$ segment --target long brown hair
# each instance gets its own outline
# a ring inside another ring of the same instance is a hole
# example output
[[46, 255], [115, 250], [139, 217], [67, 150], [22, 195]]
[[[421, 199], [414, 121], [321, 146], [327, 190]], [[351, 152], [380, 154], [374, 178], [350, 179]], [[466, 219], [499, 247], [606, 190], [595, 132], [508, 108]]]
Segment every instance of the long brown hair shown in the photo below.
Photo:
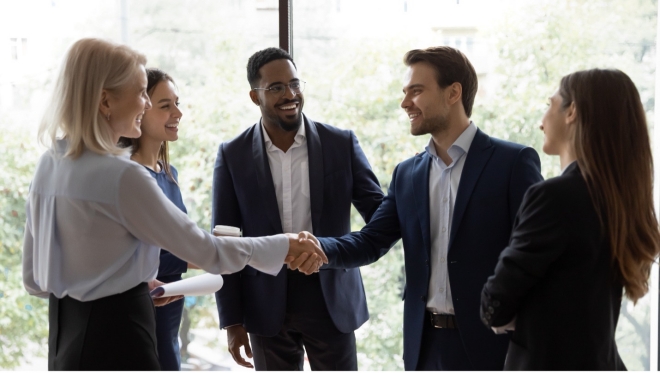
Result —
[[[173, 78], [161, 70], [154, 68], [148, 68], [146, 70], [148, 82], [147, 87], [147, 94], [151, 97], [158, 83], [169, 81], [175, 84]], [[159, 150], [158, 159], [162, 165], [164, 171], [171, 181], [177, 183], [171, 171], [169, 160], [169, 154], [168, 141], [163, 141]], [[137, 153], [140, 148], [140, 138], [131, 138], [121, 137], [119, 141], [119, 147], [131, 148], [131, 155]]]
[[574, 102], [576, 111], [576, 129], [574, 142], [578, 165], [587, 183], [592, 199], [600, 217], [602, 226], [608, 237], [612, 252], [612, 262], [619, 272], [628, 298], [635, 302], [648, 292], [651, 267], [660, 250], [660, 233], [653, 202], [653, 160], [645, 114], [638, 91], [630, 78], [619, 70], [592, 69], [573, 73], [562, 78], [559, 92], [563, 99], [562, 106], [565, 110]]

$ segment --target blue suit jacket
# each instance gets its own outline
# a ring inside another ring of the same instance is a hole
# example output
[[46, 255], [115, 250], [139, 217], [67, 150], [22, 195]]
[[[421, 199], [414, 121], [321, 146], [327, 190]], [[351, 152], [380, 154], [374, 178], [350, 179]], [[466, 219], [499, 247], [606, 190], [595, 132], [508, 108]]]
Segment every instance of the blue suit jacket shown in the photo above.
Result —
[[[502, 370], [508, 344], [508, 336], [498, 336], [483, 326], [479, 314], [481, 288], [494, 270], [499, 255], [508, 243], [514, 219], [525, 192], [530, 185], [542, 180], [539, 157], [534, 149], [489, 137], [478, 129], [467, 155], [456, 197], [449, 240], [448, 267], [452, 298], [459, 331], [472, 366], [465, 369], [482, 370]], [[423, 152], [399, 164], [393, 174], [388, 194], [370, 222], [359, 232], [355, 232], [337, 239], [327, 238], [319, 239], [330, 260], [329, 266], [336, 268], [350, 268], [375, 262], [402, 237], [405, 257], [406, 287], [404, 309], [404, 363], [407, 370], [416, 369], [420, 352], [430, 274], [430, 221], [429, 188], [430, 154]], [[424, 346], [424, 348], [442, 348], [439, 346]]]
[[[308, 152], [311, 214], [314, 234], [324, 236], [339, 236], [350, 232], [350, 211], [352, 202], [367, 222], [383, 200], [383, 192], [353, 132], [312, 121], [305, 117], [304, 122], [306, 132]], [[276, 196], [260, 123], [257, 123], [234, 139], [220, 145], [214, 169], [212, 223], [240, 227], [244, 236], [261, 236], [283, 233]], [[287, 293], [287, 270], [285, 265], [276, 278], [259, 272], [248, 266], [243, 270], [234, 274], [224, 276], [224, 286], [216, 295], [221, 328], [242, 323], [248, 332], [266, 336], [273, 336], [279, 332], [284, 322], [287, 296], [297, 296]], [[355, 330], [369, 318], [360, 271], [356, 269], [324, 269], [319, 272], [321, 286], [329, 313], [337, 329], [345, 333]]]

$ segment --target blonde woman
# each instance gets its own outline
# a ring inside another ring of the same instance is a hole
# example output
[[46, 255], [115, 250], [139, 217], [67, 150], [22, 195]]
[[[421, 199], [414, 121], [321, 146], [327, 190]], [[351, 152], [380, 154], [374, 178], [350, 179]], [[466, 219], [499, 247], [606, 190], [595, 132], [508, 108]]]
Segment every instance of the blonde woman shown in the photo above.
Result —
[[155, 284], [160, 247], [212, 273], [232, 273], [248, 265], [270, 274], [277, 274], [285, 261], [307, 273], [315, 271], [326, 258], [319, 248], [293, 235], [280, 235], [258, 238], [215, 237], [200, 229], [162, 193], [155, 181], [142, 166], [130, 160], [116, 144], [121, 136], [138, 137], [144, 112], [152, 107], [146, 91], [145, 56], [127, 47], [96, 39], [82, 39], [75, 43], [68, 52], [56, 84], [52, 100], [40, 127], [40, 136], [50, 147], [39, 160], [26, 205], [27, 214], [23, 258], [23, 282], [30, 295], [49, 297], [49, 370], [156, 370], [160, 368], [156, 350], [154, 305], [148, 289]]
[[652, 200], [653, 162], [644, 110], [637, 90], [630, 78], [621, 71], [596, 69], [572, 73], [562, 79], [558, 91], [552, 96], [541, 126], [545, 136], [543, 149], [545, 153], [559, 156], [563, 172], [560, 176], [532, 186], [526, 194], [516, 220], [509, 245], [502, 253], [495, 271], [483, 288], [481, 315], [483, 322], [497, 331], [513, 328], [505, 366], [509, 370], [626, 370], [615, 343], [615, 332], [623, 293], [634, 302], [648, 292], [648, 280], [652, 264], [660, 250], [660, 235]]

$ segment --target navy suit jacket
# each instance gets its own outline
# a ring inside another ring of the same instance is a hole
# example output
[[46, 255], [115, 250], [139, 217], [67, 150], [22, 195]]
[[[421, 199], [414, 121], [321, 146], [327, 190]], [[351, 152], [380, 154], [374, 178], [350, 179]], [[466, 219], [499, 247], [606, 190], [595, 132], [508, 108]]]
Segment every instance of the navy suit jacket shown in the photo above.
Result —
[[[339, 236], [350, 232], [350, 211], [352, 202], [367, 222], [383, 200], [383, 192], [353, 132], [313, 121], [304, 116], [308, 151], [311, 215], [314, 235]], [[212, 225], [228, 225], [240, 227], [244, 237], [270, 235], [283, 233], [276, 196], [260, 123], [257, 123], [234, 139], [220, 145], [214, 169]], [[275, 336], [280, 330], [285, 319], [287, 297], [297, 294], [287, 294], [287, 270], [285, 265], [276, 277], [268, 276], [247, 265], [241, 272], [224, 276], [224, 287], [216, 293], [221, 328], [242, 323], [249, 333], [267, 336]], [[359, 269], [324, 269], [319, 272], [320, 282], [328, 311], [337, 329], [344, 333], [353, 332], [369, 318], [363, 285]]]
[[[478, 130], [468, 151], [456, 197], [449, 239], [448, 268], [453, 303], [459, 332], [472, 366], [464, 369], [483, 370], [499, 370], [503, 368], [508, 342], [508, 336], [498, 336], [482, 326], [479, 314], [481, 288], [494, 270], [499, 255], [508, 242], [514, 219], [525, 192], [530, 185], [542, 180], [539, 157], [534, 149], [490, 137]], [[360, 231], [338, 238], [319, 238], [333, 268], [350, 268], [375, 262], [382, 256], [402, 237], [405, 261], [406, 289], [404, 296], [404, 363], [407, 370], [416, 370], [421, 348], [436, 349], [442, 346], [421, 346], [422, 336], [430, 274], [430, 217], [429, 194], [429, 176], [431, 157], [426, 151], [398, 164], [394, 171], [387, 196], [368, 224]]]

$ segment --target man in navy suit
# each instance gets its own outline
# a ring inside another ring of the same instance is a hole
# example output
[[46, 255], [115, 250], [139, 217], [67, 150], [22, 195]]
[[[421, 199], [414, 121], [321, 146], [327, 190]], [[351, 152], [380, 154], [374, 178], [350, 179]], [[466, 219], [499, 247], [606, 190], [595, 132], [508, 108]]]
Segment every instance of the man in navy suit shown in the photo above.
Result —
[[[289, 53], [277, 48], [269, 48], [256, 53], [250, 58], [247, 66], [251, 101], [261, 109], [261, 120], [234, 139], [220, 145], [214, 169], [212, 225], [228, 225], [240, 227], [244, 236], [261, 236], [287, 232], [311, 231], [321, 236], [340, 236], [349, 232], [351, 202], [367, 222], [382, 202], [383, 192], [353, 132], [316, 122], [302, 115], [304, 81], [299, 79], [295, 65]], [[313, 370], [357, 370], [356, 346], [354, 333], [369, 317], [362, 281], [359, 269], [325, 269], [308, 277], [284, 267], [275, 278], [264, 275], [247, 265], [241, 272], [224, 276], [224, 286], [216, 295], [221, 328], [227, 328], [229, 349], [236, 362], [242, 366], [253, 367], [241, 356], [240, 347], [244, 347], [247, 357], [253, 357], [256, 370], [302, 370], [305, 350]]]
[[368, 224], [360, 231], [338, 238], [319, 238], [320, 242], [330, 261], [328, 268], [352, 268], [374, 262], [387, 253], [397, 240], [402, 239], [405, 255], [406, 284], [404, 310], [404, 362], [406, 370], [502, 370], [508, 345], [508, 336], [496, 335], [482, 326], [479, 314], [481, 288], [494, 270], [499, 254], [507, 245], [513, 222], [524, 194], [530, 185], [542, 180], [539, 157], [534, 149], [490, 137], [477, 128], [470, 118], [477, 87], [477, 76], [469, 60], [458, 50], [446, 46], [408, 52], [403, 60], [408, 67], [404, 80], [402, 107], [409, 116], [411, 135], [432, 134], [425, 151], [399, 164], [394, 171], [387, 196]]

